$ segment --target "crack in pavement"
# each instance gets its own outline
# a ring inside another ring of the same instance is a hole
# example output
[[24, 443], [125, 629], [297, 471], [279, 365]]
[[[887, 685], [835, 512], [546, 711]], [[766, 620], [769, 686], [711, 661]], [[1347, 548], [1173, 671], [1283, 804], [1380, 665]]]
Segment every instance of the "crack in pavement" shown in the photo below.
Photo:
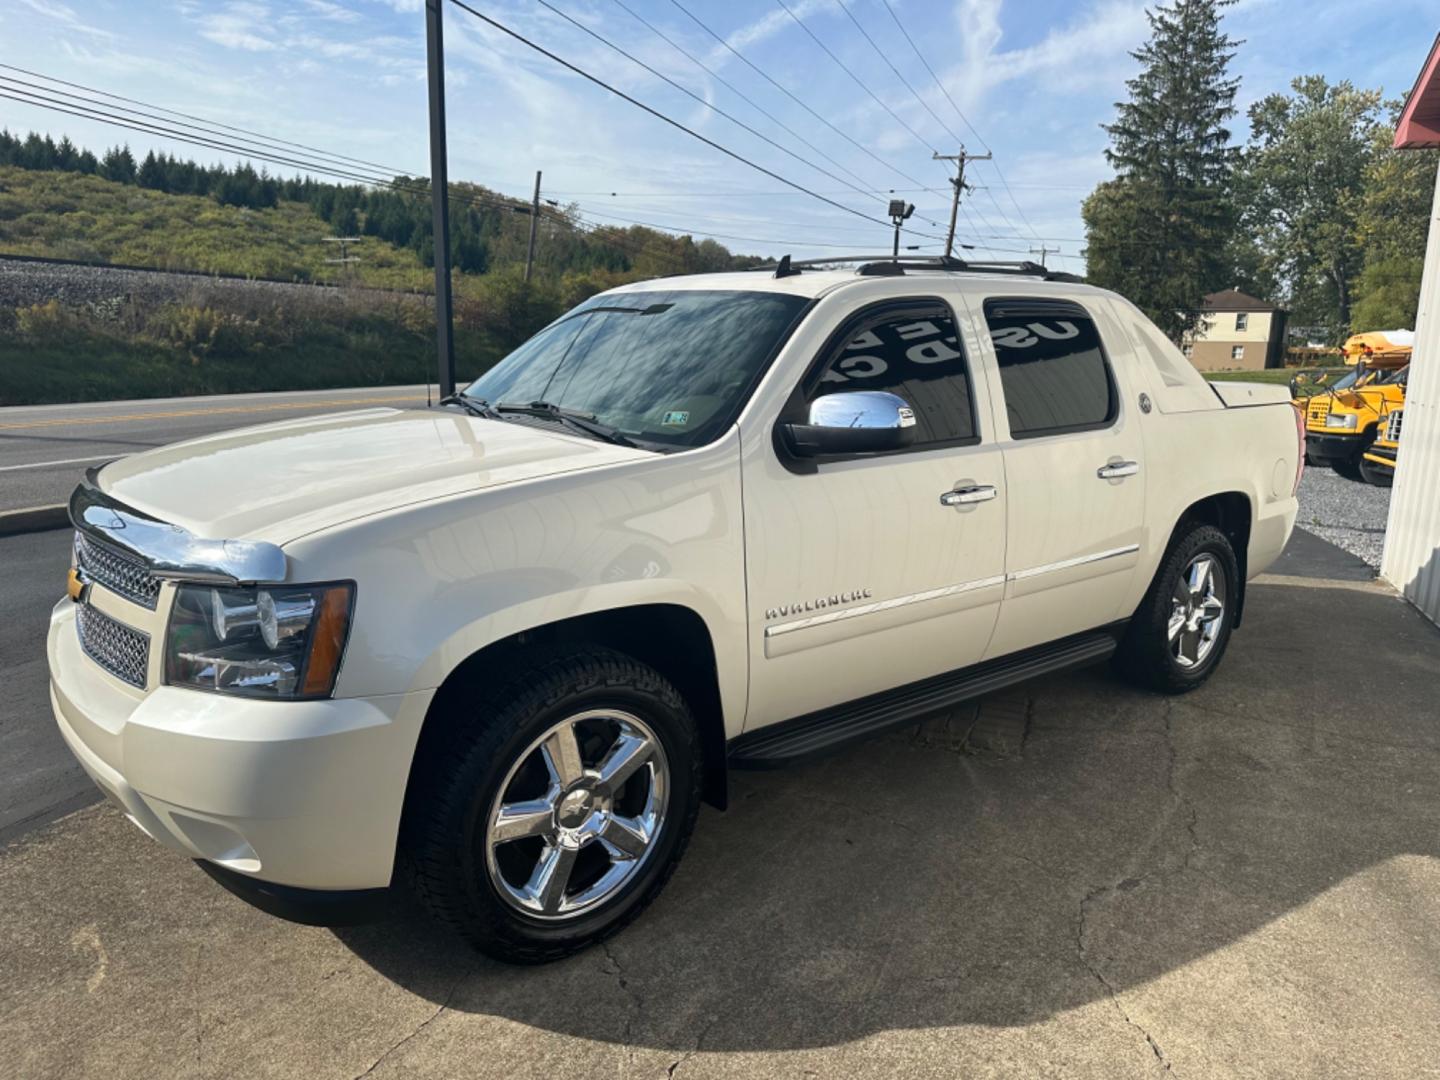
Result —
[[478, 966], [473, 966], [458, 977], [438, 1007], [414, 1029], [389, 1047], [362, 1072], [356, 1075], [354, 1080], [359, 1080], [372, 1074], [388, 1058], [419, 1035], [442, 1014], [446, 1011], [462, 984], [478, 971]]
[[704, 1026], [697, 1035], [694, 1046], [669, 1065], [666, 1070], [667, 1077], [673, 1078], [679, 1068], [701, 1051], [704, 1041], [717, 1022], [718, 1018], [712, 1015], [707, 1020]]
[[1193, 857], [1201, 846], [1198, 835], [1198, 811], [1179, 785], [1180, 762], [1173, 721], [1175, 701], [1168, 698], [1165, 702], [1162, 731], [1166, 751], [1165, 784], [1167, 792], [1174, 805], [1183, 812], [1188, 843], [1179, 868], [1144, 873], [1137, 877], [1128, 877], [1116, 882], [1091, 888], [1080, 901], [1077, 920], [1075, 941], [1077, 958], [1105, 992], [1115, 1010], [1125, 1023], [1139, 1032], [1163, 1069], [1170, 1073], [1174, 1068], [1155, 1036], [1128, 1014], [1122, 1003], [1118, 992], [1086, 949], [1085, 942], [1090, 907], [1118, 891], [1130, 891], [1147, 880], [1162, 879], [1191, 870]]
[[1103, 989], [1115, 1010], [1125, 1023], [1140, 1033], [1164, 1071], [1173, 1071], [1172, 1065], [1155, 1037], [1128, 1014], [1121, 1003], [1118, 992], [1097, 966], [1091, 962], [1084, 944], [1087, 907], [1097, 899], [1116, 890], [1119, 885], [1107, 885], [1091, 889], [1080, 902], [1076, 936], [1077, 955], [1081, 963]]
[[631, 1001], [631, 1009], [626, 1018], [622, 1032], [622, 1042], [626, 1049], [627, 1060], [633, 1063], [635, 1052], [632, 1036], [634, 1023], [644, 1008], [644, 1002], [640, 995], [632, 988], [608, 940], [600, 940], [599, 945], [609, 966], [608, 971], [603, 963], [600, 970], [603, 974], [613, 976], [619, 988]]

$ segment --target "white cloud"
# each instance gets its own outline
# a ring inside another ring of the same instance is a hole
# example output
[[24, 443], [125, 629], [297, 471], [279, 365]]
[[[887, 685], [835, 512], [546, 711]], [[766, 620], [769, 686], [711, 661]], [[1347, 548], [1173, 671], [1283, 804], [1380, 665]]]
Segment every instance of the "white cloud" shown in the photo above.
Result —
[[68, 29], [98, 37], [113, 38], [115, 35], [83, 19], [70, 7], [52, 0], [19, 0], [20, 4], [34, 12], [62, 24]]
[[223, 47], [255, 52], [274, 50], [277, 44], [269, 35], [272, 25], [268, 8], [262, 4], [240, 1], [227, 4], [222, 12], [197, 15], [195, 19], [202, 37]]
[[332, 21], [350, 23], [358, 22], [363, 17], [356, 11], [329, 0], [305, 0], [306, 5], [314, 12], [322, 18]]

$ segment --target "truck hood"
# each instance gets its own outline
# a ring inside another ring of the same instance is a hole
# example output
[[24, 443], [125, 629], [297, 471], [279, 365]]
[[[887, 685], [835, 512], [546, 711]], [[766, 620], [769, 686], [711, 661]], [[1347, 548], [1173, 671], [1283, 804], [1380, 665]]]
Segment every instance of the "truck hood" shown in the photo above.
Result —
[[649, 452], [609, 444], [523, 422], [489, 420], [446, 409], [407, 410], [371, 409], [267, 424], [186, 441], [111, 462], [96, 477], [101, 489], [134, 509], [211, 539], [263, 539], [277, 544], [354, 518], [382, 513], [409, 504], [650, 456]]

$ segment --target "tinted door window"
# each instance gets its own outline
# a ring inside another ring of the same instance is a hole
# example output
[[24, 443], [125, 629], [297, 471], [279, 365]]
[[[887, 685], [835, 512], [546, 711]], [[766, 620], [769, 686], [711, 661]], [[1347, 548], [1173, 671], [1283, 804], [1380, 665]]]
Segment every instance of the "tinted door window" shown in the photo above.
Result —
[[1078, 304], [1050, 302], [991, 300], [985, 303], [985, 316], [996, 352], [1012, 437], [1023, 438], [1101, 427], [1113, 421], [1117, 408], [1115, 387], [1095, 324]]
[[958, 338], [954, 320], [947, 309], [923, 307], [880, 313], [859, 323], [823, 365], [808, 398], [838, 392], [862, 390], [886, 391], [902, 397], [915, 410], [917, 431], [914, 447], [973, 440], [976, 434], [970, 383], [963, 348]]

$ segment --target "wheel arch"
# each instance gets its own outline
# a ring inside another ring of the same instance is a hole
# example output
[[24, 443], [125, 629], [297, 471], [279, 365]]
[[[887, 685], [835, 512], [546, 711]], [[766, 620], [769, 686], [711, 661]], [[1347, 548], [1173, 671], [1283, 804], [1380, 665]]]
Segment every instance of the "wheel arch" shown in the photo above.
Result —
[[1239, 571], [1236, 589], [1236, 607], [1233, 627], [1239, 627], [1243, 615], [1249, 544], [1254, 518], [1254, 504], [1250, 496], [1242, 491], [1233, 490], [1208, 495], [1193, 502], [1180, 513], [1164, 547], [1166, 552], [1187, 527], [1196, 524], [1212, 525], [1226, 535], [1234, 551]]
[[643, 603], [589, 612], [543, 623], [498, 638], [469, 654], [449, 671], [433, 697], [420, 730], [406, 788], [406, 809], [417, 793], [414, 778], [428, 756], [443, 749], [455, 724], [463, 722], [464, 710], [459, 707], [469, 694], [479, 693], [501, 673], [524, 661], [527, 649], [584, 642], [614, 649], [656, 669], [674, 684], [693, 712], [700, 731], [704, 770], [703, 799], [719, 809], [726, 807], [728, 787], [725, 724], [718, 663], [711, 632], [704, 618], [692, 608], [677, 603]]

